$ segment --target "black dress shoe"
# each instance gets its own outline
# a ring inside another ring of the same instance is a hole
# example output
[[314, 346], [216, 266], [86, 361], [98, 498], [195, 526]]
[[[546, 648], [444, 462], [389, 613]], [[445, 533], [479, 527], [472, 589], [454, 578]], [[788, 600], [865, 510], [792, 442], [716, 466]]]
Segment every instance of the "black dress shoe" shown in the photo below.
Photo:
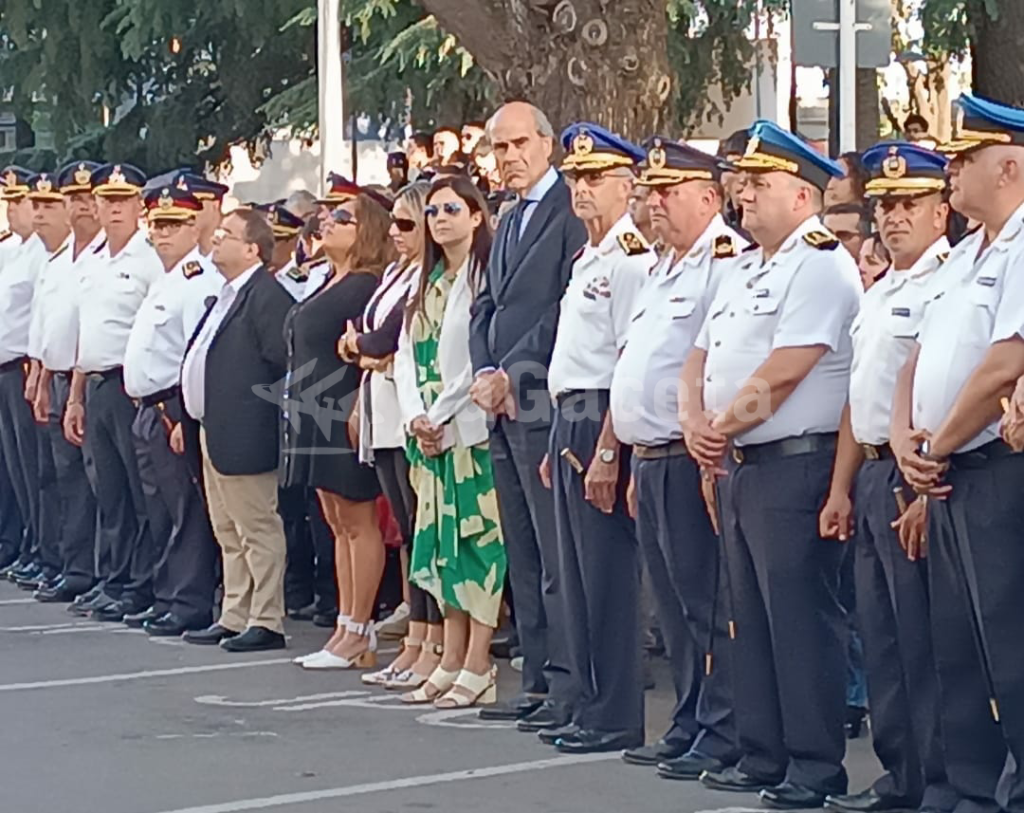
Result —
[[543, 744], [554, 746], [559, 739], [567, 740], [574, 739], [580, 730], [576, 724], [572, 723], [568, 723], [567, 725], [556, 728], [544, 729], [537, 733], [538, 738]]
[[284, 635], [263, 627], [254, 626], [249, 628], [242, 634], [223, 640], [220, 644], [221, 648], [230, 652], [255, 652], [282, 649], [286, 648], [286, 640]]
[[701, 783], [710, 789], [733, 792], [759, 792], [767, 788], [778, 786], [778, 780], [766, 779], [747, 774], [736, 766], [731, 766], [719, 772], [706, 772], [700, 776]]
[[102, 591], [88, 600], [84, 601], [75, 600], [67, 609], [68, 612], [79, 617], [88, 617], [92, 611], [106, 607], [116, 603], [115, 600]]
[[562, 706], [549, 700], [545, 701], [530, 713], [519, 720], [516, 725], [517, 730], [526, 733], [536, 733], [544, 729], [558, 728], [567, 724], [570, 720], [570, 715]]
[[856, 739], [860, 737], [865, 726], [868, 716], [868, 709], [857, 706], [847, 706], [844, 726], [846, 733], [847, 739]]
[[328, 612], [317, 612], [312, 617], [312, 622], [314, 626], [321, 628], [327, 628], [334, 629], [337, 625], [338, 614], [336, 609]]
[[314, 618], [315, 612], [314, 604], [302, 607], [289, 609], [286, 613], [289, 619], [297, 621], [310, 621]]
[[10, 581], [15, 582], [19, 579], [36, 574], [41, 568], [40, 564], [34, 560], [19, 560], [16, 566], [8, 570], [7, 577]]
[[623, 761], [630, 764], [646, 766], [655, 766], [660, 763], [679, 758], [689, 750], [690, 742], [669, 742], [662, 739], [657, 742], [624, 751], [622, 755]]
[[570, 754], [578, 754], [610, 752], [634, 748], [643, 742], [643, 731], [613, 731], [609, 732], [585, 729], [581, 729], [576, 734], [556, 741], [555, 746], [559, 752]]
[[168, 612], [157, 618], [143, 622], [143, 629], [153, 637], [178, 637], [188, 631], [195, 630], [205, 630], [209, 625], [209, 619], [187, 620], [172, 612]]
[[13, 573], [24, 567], [29, 561], [20, 556], [15, 556], [13, 560], [5, 562], [3, 567], [0, 571], [0, 579], [8, 580], [12, 577]]
[[774, 787], [763, 789], [759, 795], [762, 805], [774, 809], [786, 810], [813, 809], [824, 807], [826, 794], [791, 782], [787, 780]]
[[137, 613], [126, 614], [123, 618], [123, 623], [132, 628], [139, 629], [143, 628], [145, 623], [149, 621], [154, 621], [164, 615], [163, 611], [158, 611], [155, 607], [151, 606]]
[[64, 582], [58, 582], [56, 585], [39, 588], [34, 594], [34, 598], [41, 603], [71, 603], [77, 597], [78, 593]]
[[705, 772], [716, 773], [725, 770], [728, 764], [716, 758], [706, 756], [695, 751], [690, 751], [675, 759], [660, 762], [657, 766], [657, 774], [663, 778], [687, 781], [698, 781]]
[[830, 809], [847, 813], [881, 813], [885, 811], [906, 810], [918, 810], [918, 803], [904, 797], [884, 796], [877, 793], [873, 787], [859, 793], [842, 795], [828, 795], [825, 800], [825, 807]]
[[205, 629], [185, 632], [183, 636], [184, 640], [189, 643], [199, 645], [217, 645], [226, 640], [239, 636], [239, 632], [234, 631], [215, 623]]
[[92, 610], [90, 617], [94, 620], [100, 622], [122, 622], [129, 615], [134, 615], [140, 612], [138, 608], [128, 605], [121, 601], [117, 601], [106, 606]]
[[508, 701], [481, 708], [478, 714], [479, 719], [494, 721], [513, 721], [520, 720], [532, 713], [544, 703], [544, 697], [521, 694]]

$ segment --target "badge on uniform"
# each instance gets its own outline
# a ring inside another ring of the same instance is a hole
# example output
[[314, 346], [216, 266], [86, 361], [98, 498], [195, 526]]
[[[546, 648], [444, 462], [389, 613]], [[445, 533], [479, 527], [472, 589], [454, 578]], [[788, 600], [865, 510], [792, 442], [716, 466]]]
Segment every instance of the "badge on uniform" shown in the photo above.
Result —
[[635, 256], [647, 253], [650, 249], [647, 244], [640, 235], [634, 232], [625, 232], [619, 236], [618, 241], [623, 249], [627, 256]]
[[735, 242], [730, 235], [721, 235], [715, 238], [713, 250], [713, 256], [717, 259], [727, 258], [736, 256], [736, 247]]
[[979, 277], [977, 280], [977, 284], [986, 287], [994, 287], [997, 281], [995, 277], [986, 277]]
[[893, 307], [891, 311], [893, 316], [910, 317], [911, 313], [910, 308], [900, 307]]
[[937, 260], [940, 265], [945, 263], [948, 259], [951, 253], [947, 251], [936, 255]]
[[309, 276], [307, 271], [298, 266], [292, 266], [287, 272], [287, 276], [291, 279], [298, 282], [306, 282]]
[[803, 237], [804, 241], [809, 245], [819, 250], [834, 250], [839, 244], [838, 238], [826, 231], [820, 230], [817, 230], [806, 233]]
[[131, 279], [130, 275], [126, 272], [119, 272], [118, 277], [120, 279], [126, 280], [130, 280]]
[[183, 267], [183, 274], [186, 279], [190, 279], [203, 273], [202, 265], [196, 261], [189, 261]]
[[766, 298], [770, 296], [770, 289], [758, 289], [754, 294], [755, 298]]

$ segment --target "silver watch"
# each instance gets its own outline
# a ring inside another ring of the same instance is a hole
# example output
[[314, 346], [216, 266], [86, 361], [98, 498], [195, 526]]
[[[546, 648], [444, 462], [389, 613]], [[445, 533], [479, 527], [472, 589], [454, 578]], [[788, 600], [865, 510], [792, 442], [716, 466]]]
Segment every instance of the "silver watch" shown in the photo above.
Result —
[[617, 458], [617, 453], [616, 449], [604, 448], [599, 450], [598, 455], [601, 462], [607, 464], [611, 464], [615, 462]]

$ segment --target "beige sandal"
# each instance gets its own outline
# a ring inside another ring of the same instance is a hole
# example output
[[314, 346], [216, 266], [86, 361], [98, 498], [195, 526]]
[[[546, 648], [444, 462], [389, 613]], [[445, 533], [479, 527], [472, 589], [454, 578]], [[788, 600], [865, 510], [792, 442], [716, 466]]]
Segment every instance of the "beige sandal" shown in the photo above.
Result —
[[401, 695], [400, 700], [406, 704], [426, 704], [434, 702], [451, 689], [461, 672], [456, 671], [447, 671], [438, 666], [423, 685], [414, 691]]
[[439, 709], [451, 709], [466, 708], [478, 705], [487, 705], [494, 704], [497, 699], [496, 679], [497, 675], [497, 667], [493, 666], [488, 672], [482, 675], [471, 672], [465, 669], [461, 670], [451, 689], [442, 697], [437, 698], [434, 702], [435, 707]]

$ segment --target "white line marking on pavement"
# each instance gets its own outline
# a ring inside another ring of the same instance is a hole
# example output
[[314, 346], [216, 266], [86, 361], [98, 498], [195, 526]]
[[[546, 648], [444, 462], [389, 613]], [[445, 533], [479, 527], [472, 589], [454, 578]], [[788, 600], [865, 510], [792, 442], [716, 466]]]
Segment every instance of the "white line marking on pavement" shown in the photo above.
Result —
[[340, 691], [342, 692], [325, 693], [302, 696], [292, 698], [255, 701], [239, 701], [229, 700], [226, 696], [206, 695], [194, 698], [195, 702], [206, 705], [229, 707], [263, 707], [320, 700], [366, 695], [369, 692], [361, 691]]
[[92, 626], [96, 622], [84, 621], [62, 623], [43, 625], [31, 625], [8, 627], [0, 627], [0, 632], [38, 632], [82, 626], [84, 624]]
[[250, 732], [218, 732], [186, 734], [168, 734], [156, 735], [154, 739], [161, 740], [202, 739], [209, 739], [223, 737], [248, 738], [267, 737], [276, 737], [280, 736], [276, 732], [266, 731], [254, 731]]
[[0, 600], [0, 606], [13, 605], [35, 604], [38, 603], [34, 598], [26, 597], [27, 598], [8, 599]]
[[263, 810], [272, 808], [411, 788], [415, 788], [538, 771], [594, 762], [616, 760], [620, 758], [618, 753], [555, 757], [550, 759], [419, 776], [313, 791], [299, 792], [170, 810], [161, 811], [160, 813], [238, 813], [242, 811]]
[[442, 710], [425, 713], [416, 718], [416, 722], [421, 724], [440, 727], [448, 727], [460, 729], [505, 730], [512, 730], [515, 724], [507, 722], [455, 722], [461, 718], [471, 717], [478, 719], [479, 709], [475, 708], [463, 709]]
[[127, 673], [7, 684], [0, 684], [0, 693], [72, 686], [112, 683], [154, 678], [221, 671], [291, 663], [291, 658], [278, 658], [272, 659], [229, 663]]
[[732, 807], [726, 807], [724, 808], [720, 808], [695, 811], [695, 813], [764, 813], [764, 808]]
[[44, 630], [40, 631], [39, 634], [46, 635], [59, 635], [98, 632], [107, 632], [118, 633], [121, 631], [108, 624], [94, 624], [85, 624], [69, 628], [64, 628]]

